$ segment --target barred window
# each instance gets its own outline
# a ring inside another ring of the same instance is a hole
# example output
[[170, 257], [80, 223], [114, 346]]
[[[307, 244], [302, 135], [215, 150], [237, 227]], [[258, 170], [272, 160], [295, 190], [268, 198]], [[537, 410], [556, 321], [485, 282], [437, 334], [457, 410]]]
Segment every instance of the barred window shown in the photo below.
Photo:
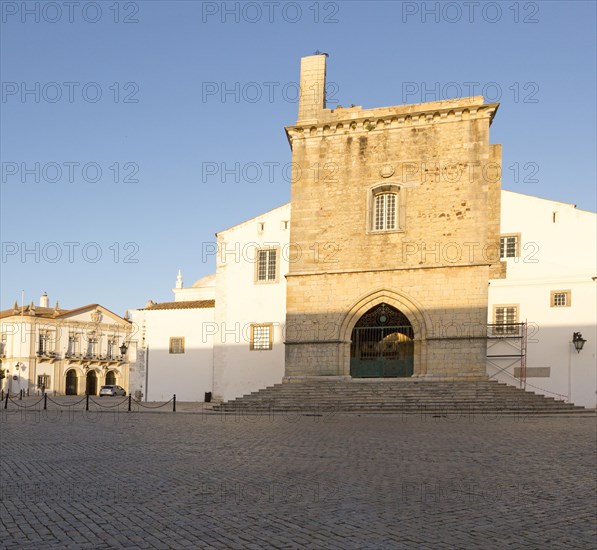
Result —
[[500, 259], [519, 257], [519, 235], [508, 235], [500, 237]]
[[277, 250], [275, 249], [258, 250], [257, 272], [256, 277], [257, 282], [275, 282], [277, 279]]
[[556, 291], [551, 291], [551, 307], [570, 307], [571, 303], [571, 290], [560, 290]]
[[170, 337], [169, 354], [180, 354], [184, 353], [184, 337]]
[[250, 328], [250, 350], [271, 350], [273, 346], [273, 336], [272, 332], [273, 326], [270, 322], [270, 324], [252, 324]]
[[374, 231], [392, 230], [396, 229], [397, 225], [396, 219], [397, 211], [397, 193], [381, 193], [374, 196], [374, 223], [373, 227]]

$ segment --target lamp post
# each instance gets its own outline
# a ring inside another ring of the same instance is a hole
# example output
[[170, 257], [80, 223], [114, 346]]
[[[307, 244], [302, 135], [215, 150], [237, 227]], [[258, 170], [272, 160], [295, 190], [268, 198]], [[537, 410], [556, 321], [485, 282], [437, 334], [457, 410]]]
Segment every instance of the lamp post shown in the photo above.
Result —
[[587, 340], [583, 338], [581, 333], [579, 332], [574, 332], [572, 342], [578, 354], [582, 350]]
[[123, 342], [119, 349], [121, 353], [122, 358], [124, 359], [126, 355], [128, 348], [125, 341], [123, 341]]
[[[581, 332], [573, 332], [572, 343], [574, 345], [574, 349], [578, 352], [576, 353], [579, 354], [587, 340], [583, 338]], [[572, 402], [571, 398], [572, 390], [572, 355], [571, 351], [569, 355], [568, 368], [568, 403]]]
[[26, 365], [18, 361], [15, 365], [15, 370], [16, 374], [13, 377], [13, 381], [16, 376], [18, 383], [18, 389], [20, 392], [21, 388], [21, 376], [18, 371], [23, 371], [23, 375], [26, 369]]

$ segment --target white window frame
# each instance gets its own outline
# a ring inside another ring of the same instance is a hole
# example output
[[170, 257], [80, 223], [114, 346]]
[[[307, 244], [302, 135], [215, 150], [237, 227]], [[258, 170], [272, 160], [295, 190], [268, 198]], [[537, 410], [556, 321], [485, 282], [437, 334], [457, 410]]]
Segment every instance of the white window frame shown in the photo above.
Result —
[[80, 355], [80, 345], [81, 333], [75, 332], [70, 332], [68, 338], [67, 357], [74, 357]]
[[[266, 284], [277, 283], [279, 279], [279, 271], [280, 251], [278, 247], [257, 248], [255, 263], [255, 283], [260, 284]], [[266, 259], [262, 263], [262, 258]], [[275, 255], [273, 259], [271, 255]]]
[[[374, 234], [385, 233], [399, 232], [404, 230], [404, 191], [399, 185], [392, 183], [377, 184], [369, 190], [367, 225], [367, 231]], [[381, 216], [379, 206], [383, 196], [383, 202]]]
[[98, 354], [98, 343], [99, 339], [96, 332], [92, 331], [89, 335], [87, 339], [87, 345], [85, 354], [85, 358], [96, 358]]
[[39, 329], [38, 346], [37, 354], [41, 356], [47, 356], [51, 355], [55, 352], [56, 346], [56, 331], [49, 329]]
[[[516, 258], [520, 257], [520, 236], [519, 232], [514, 234], [506, 234], [500, 235], [500, 260], [506, 260], [510, 258]], [[513, 241], [513, 245], [509, 244]]]

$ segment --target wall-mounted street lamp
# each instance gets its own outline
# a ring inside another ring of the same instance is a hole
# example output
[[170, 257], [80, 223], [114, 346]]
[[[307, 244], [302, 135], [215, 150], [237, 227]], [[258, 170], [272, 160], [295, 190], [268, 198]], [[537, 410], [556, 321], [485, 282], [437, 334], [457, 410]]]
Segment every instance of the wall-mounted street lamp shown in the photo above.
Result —
[[124, 340], [123, 342], [119, 349], [120, 349], [121, 355], [124, 357], [126, 355], [128, 348]]
[[582, 350], [587, 340], [583, 338], [581, 333], [579, 332], [574, 332], [573, 335], [573, 339], [572, 341], [577, 352], [578, 354]]

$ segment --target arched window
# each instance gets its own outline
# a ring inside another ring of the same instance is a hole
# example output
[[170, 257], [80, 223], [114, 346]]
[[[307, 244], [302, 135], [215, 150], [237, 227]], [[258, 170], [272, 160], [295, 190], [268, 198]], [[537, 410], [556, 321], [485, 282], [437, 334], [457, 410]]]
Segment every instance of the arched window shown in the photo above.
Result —
[[371, 200], [370, 230], [375, 232], [380, 231], [395, 231], [401, 229], [400, 214], [400, 188], [396, 185], [383, 185], [372, 189]]

